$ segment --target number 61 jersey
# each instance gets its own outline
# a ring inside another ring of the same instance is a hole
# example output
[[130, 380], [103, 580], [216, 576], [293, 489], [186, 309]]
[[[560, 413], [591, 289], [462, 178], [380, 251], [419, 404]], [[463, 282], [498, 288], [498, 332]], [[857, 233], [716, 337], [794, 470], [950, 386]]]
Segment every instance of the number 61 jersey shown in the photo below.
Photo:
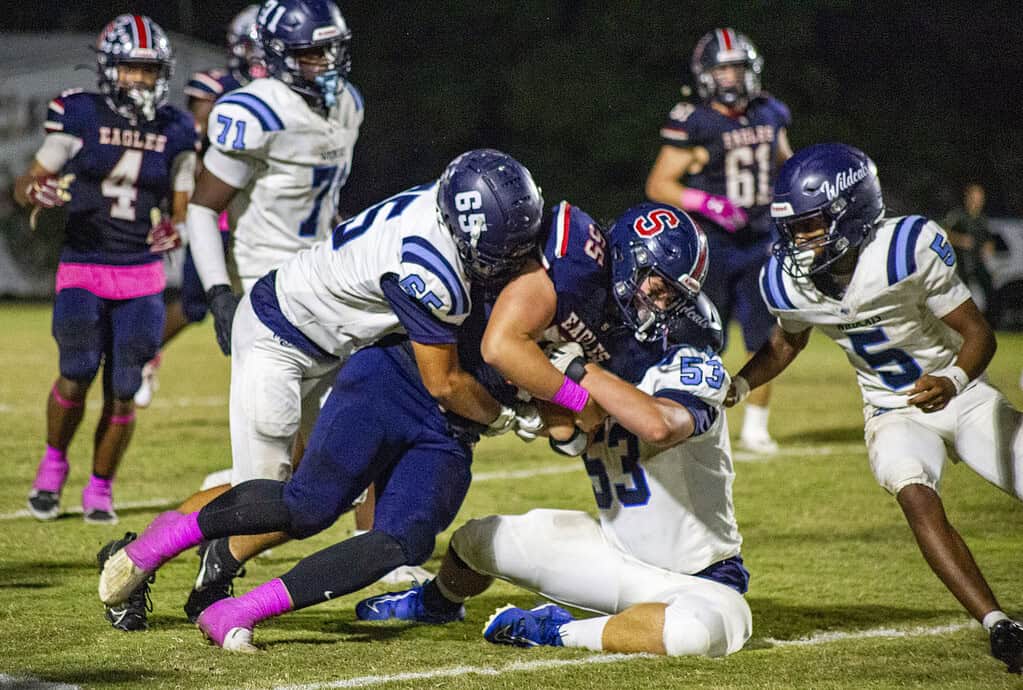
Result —
[[362, 97], [350, 82], [338, 96], [338, 102], [324, 115], [310, 107], [302, 96], [275, 78], [260, 78], [218, 99], [208, 119], [209, 149], [203, 163], [216, 176], [240, 190], [231, 201], [229, 213], [234, 234], [234, 257], [242, 281], [257, 279], [312, 243], [328, 236], [336, 220], [338, 192], [349, 176], [355, 145], [363, 118]]
[[968, 290], [955, 273], [955, 253], [940, 226], [918, 215], [885, 219], [863, 242], [851, 282], [842, 298], [837, 300], [819, 291], [810, 279], [792, 279], [774, 256], [765, 265], [760, 275], [761, 292], [770, 310], [786, 332], [797, 333], [816, 326], [841, 347], [855, 370], [865, 404], [874, 408], [906, 408], [907, 392], [921, 375], [953, 365], [963, 338], [940, 320], [971, 298]]
[[727, 419], [721, 406], [731, 380], [716, 353], [683, 345], [671, 350], [661, 362], [649, 368], [637, 387], [648, 394], [681, 403], [692, 413], [697, 428], [691, 437], [665, 450], [646, 444], [609, 418], [593, 437], [584, 459], [596, 498], [602, 530], [612, 544], [642, 561], [675, 572], [694, 574], [719, 561], [738, 555], [742, 541], [736, 522], [732, 498], [733, 471]]

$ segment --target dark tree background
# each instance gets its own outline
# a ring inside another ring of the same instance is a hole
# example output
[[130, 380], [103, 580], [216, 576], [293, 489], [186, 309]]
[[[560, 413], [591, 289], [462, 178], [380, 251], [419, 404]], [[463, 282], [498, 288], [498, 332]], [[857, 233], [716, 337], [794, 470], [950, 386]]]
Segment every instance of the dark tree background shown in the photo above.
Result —
[[[958, 200], [962, 183], [976, 180], [988, 187], [990, 215], [1023, 215], [1023, 126], [1020, 115], [1023, 80], [1023, 3], [826, 2], [673, 2], [593, 3], [576, 0], [503, 2], [357, 2], [338, 2], [354, 33], [354, 80], [366, 98], [366, 117], [344, 206], [355, 209], [408, 185], [437, 176], [449, 158], [468, 148], [491, 145], [511, 152], [531, 168], [550, 202], [566, 197], [605, 219], [642, 198], [644, 180], [659, 146], [658, 130], [688, 76], [688, 57], [697, 38], [712, 27], [728, 25], [748, 34], [766, 57], [764, 86], [790, 105], [795, 119], [789, 135], [795, 147], [826, 140], [840, 140], [862, 147], [878, 161], [889, 206], [898, 212], [923, 212], [939, 217]], [[129, 9], [149, 14], [167, 28], [222, 44], [226, 22], [246, 3], [197, 0], [140, 0], [134, 3], [68, 0], [38, 0], [6, 11], [5, 28], [12, 30], [98, 30], [107, 17]]]

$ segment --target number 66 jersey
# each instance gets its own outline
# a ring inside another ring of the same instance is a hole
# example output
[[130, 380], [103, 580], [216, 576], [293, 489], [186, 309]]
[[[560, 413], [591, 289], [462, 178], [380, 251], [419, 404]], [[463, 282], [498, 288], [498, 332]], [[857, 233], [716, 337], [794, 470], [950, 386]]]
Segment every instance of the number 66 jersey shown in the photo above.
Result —
[[234, 236], [234, 259], [246, 290], [256, 280], [296, 253], [328, 235], [336, 220], [338, 192], [349, 176], [355, 145], [363, 118], [363, 101], [356, 87], [347, 82], [335, 105], [326, 112], [313, 109], [302, 96], [278, 79], [261, 77], [218, 99], [208, 119], [209, 150], [202, 161], [209, 171], [238, 190], [228, 209]]
[[793, 334], [816, 326], [841, 347], [855, 370], [868, 417], [878, 409], [907, 408], [907, 392], [921, 375], [955, 364], [962, 337], [940, 320], [971, 297], [968, 290], [955, 273], [955, 253], [940, 226], [918, 215], [885, 219], [861, 245], [860, 254], [850, 284], [840, 300], [824, 294], [808, 279], [792, 279], [774, 256], [765, 265], [760, 275], [761, 293], [782, 329]]

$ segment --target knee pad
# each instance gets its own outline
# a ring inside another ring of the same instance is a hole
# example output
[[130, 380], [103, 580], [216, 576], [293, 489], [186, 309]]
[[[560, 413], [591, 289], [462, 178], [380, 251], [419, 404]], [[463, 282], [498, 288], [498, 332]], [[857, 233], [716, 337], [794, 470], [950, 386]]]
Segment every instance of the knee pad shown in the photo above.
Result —
[[663, 636], [666, 652], [669, 656], [692, 655], [715, 657], [725, 656], [742, 648], [751, 633], [752, 621], [748, 606], [741, 595], [722, 585], [719, 591], [681, 594], [670, 600], [665, 612], [665, 622]]
[[495, 536], [501, 523], [502, 516], [494, 515], [482, 518], [470, 520], [455, 531], [450, 542], [450, 546], [464, 563], [476, 572], [494, 576], [497, 569], [494, 548]]

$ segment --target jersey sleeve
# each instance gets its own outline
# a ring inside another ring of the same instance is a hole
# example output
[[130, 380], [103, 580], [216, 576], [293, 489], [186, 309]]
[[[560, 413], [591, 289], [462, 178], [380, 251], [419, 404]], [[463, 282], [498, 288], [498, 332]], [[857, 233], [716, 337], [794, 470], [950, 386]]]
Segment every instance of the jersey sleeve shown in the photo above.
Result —
[[705, 136], [696, 107], [692, 103], [684, 102], [678, 102], [670, 112], [666, 122], [660, 130], [661, 144], [683, 148], [702, 145]]
[[225, 92], [225, 87], [218, 78], [218, 72], [212, 71], [201, 71], [193, 73], [183, 90], [186, 96], [201, 100], [214, 101], [221, 97]]
[[44, 129], [47, 134], [62, 133], [82, 139], [89, 130], [95, 128], [95, 117], [93, 104], [89, 95], [77, 90], [70, 90], [63, 93], [48, 103], [46, 119], [44, 123]]
[[357, 130], [360, 128], [364, 117], [364, 102], [363, 97], [360, 91], [355, 85], [346, 81], [344, 91], [347, 95], [344, 115], [343, 119], [348, 127]]
[[254, 94], [243, 91], [234, 91], [218, 100], [211, 111], [207, 126], [207, 131], [211, 149], [215, 149], [226, 155], [264, 159], [274, 134], [285, 129], [284, 122], [265, 100]]
[[761, 269], [759, 280], [760, 291], [764, 302], [770, 312], [776, 319], [780, 327], [788, 333], [801, 333], [813, 325], [798, 318], [798, 311], [791, 298], [788, 283], [780, 261], [772, 255]]
[[955, 253], [944, 231], [934, 222], [929, 220], [924, 223], [916, 242], [915, 253], [918, 277], [927, 307], [940, 319], [971, 298], [971, 293], [957, 274]]
[[696, 424], [695, 436], [711, 427], [721, 413], [721, 408], [730, 384], [730, 378], [719, 357], [711, 351], [682, 346], [673, 350], [658, 364], [648, 370], [638, 388], [654, 396], [671, 400], [685, 406], [693, 417]]
[[[543, 251], [543, 264], [553, 284], [560, 289], [570, 287], [585, 299], [591, 299], [599, 292], [606, 289], [609, 279], [606, 268], [608, 264], [606, 238], [602, 230], [589, 214], [563, 200], [551, 210], [550, 223]], [[565, 316], [562, 312], [563, 305], [560, 299], [557, 316], [559, 320]]]
[[403, 291], [418, 301], [437, 322], [456, 328], [465, 320], [471, 308], [471, 302], [466, 285], [451, 258], [447, 257], [428, 240], [420, 236], [407, 236], [402, 243], [399, 282]]
[[779, 100], [771, 96], [767, 96], [765, 100], [765, 107], [771, 113], [774, 124], [779, 128], [786, 128], [790, 127], [792, 119], [791, 112], [787, 105]]

